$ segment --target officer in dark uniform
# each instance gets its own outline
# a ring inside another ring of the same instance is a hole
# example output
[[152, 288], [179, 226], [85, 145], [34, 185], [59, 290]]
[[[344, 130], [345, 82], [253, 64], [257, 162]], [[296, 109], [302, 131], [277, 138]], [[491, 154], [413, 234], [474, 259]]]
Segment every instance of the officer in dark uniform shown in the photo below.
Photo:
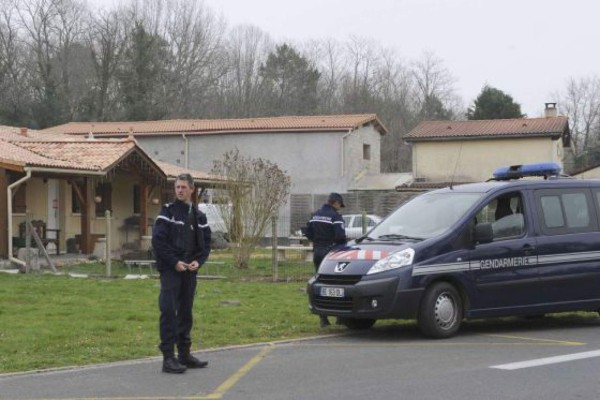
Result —
[[[327, 203], [314, 213], [307, 225], [305, 231], [305, 235], [309, 240], [313, 242], [313, 261], [315, 268], [316, 273], [320, 264], [327, 254], [334, 246], [345, 244], [347, 240], [345, 234], [344, 221], [338, 211], [345, 206], [342, 196], [337, 193], [330, 193]], [[330, 325], [327, 316], [320, 316], [320, 320], [321, 328]]]
[[[152, 240], [152, 245], [160, 275], [161, 288], [159, 297], [160, 319], [160, 343], [159, 347], [163, 354], [163, 372], [172, 373], [183, 373], [188, 368], [202, 368], [207, 366], [208, 362], [199, 360], [190, 354], [191, 342], [191, 331], [193, 323], [192, 311], [197, 282], [196, 277], [198, 268], [205, 263], [210, 252], [211, 231], [205, 214], [198, 210], [192, 199], [192, 194], [195, 189], [193, 178], [188, 173], [177, 176], [175, 183], [176, 201], [163, 206], [155, 222]], [[177, 346], [179, 357], [175, 358], [174, 346]]]

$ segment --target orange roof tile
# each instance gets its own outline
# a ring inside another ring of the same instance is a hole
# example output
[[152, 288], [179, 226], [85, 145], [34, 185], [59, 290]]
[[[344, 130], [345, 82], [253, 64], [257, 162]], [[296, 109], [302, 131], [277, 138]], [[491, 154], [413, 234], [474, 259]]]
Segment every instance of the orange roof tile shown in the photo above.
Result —
[[271, 117], [261, 118], [200, 120], [196, 119], [126, 122], [73, 122], [42, 130], [43, 133], [62, 133], [74, 135], [85, 135], [91, 132], [95, 135], [126, 136], [130, 131], [135, 135], [178, 134], [182, 133], [199, 134], [239, 133], [260, 132], [280, 132], [301, 131], [306, 132], [339, 131], [345, 131], [358, 128], [372, 122], [382, 135], [388, 131], [375, 114], [359, 114], [357, 115], [302, 116]]
[[555, 138], [559, 138], [564, 132], [568, 130], [568, 118], [563, 116], [557, 117], [535, 118], [484, 120], [450, 121], [424, 121], [420, 123], [403, 138], [407, 141], [412, 141], [445, 139], [468, 138], [476, 139], [480, 138], [515, 137], [525, 137], [546, 136]]
[[[98, 170], [100, 171], [109, 169], [119, 160], [125, 156], [137, 146], [134, 141], [126, 140], [110, 141], [106, 140], [90, 141], [80, 141], [61, 141], [55, 142], [45, 141], [41, 142], [27, 141], [14, 141], [13, 144], [34, 154], [46, 157], [55, 161], [68, 163], [74, 167], [86, 170]], [[30, 160], [27, 164], [33, 164]]]
[[52, 168], [81, 169], [81, 166], [69, 161], [57, 160], [52, 159], [40, 154], [35, 153], [27, 149], [6, 141], [0, 141], [0, 162], [22, 167], [25, 166], [32, 166]]
[[69, 141], [74, 140], [72, 136], [60, 133], [48, 132], [43, 132], [38, 130], [28, 129], [26, 130], [26, 134], [25, 136], [21, 134], [21, 128], [17, 127], [13, 127], [0, 125], [0, 140], [13, 140], [11, 141], [20, 140], [18, 141], [25, 140], [25, 141], [32, 140], [42, 140], [65, 141]]

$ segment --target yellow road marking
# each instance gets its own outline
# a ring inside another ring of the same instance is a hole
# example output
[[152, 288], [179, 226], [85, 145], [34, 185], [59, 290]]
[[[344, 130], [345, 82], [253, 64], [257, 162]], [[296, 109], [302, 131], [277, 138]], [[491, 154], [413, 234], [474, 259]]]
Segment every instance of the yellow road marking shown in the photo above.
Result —
[[[122, 397], [75, 398], [61, 399], [59, 400], [134, 400], [132, 399], [141, 400], [198, 400], [221, 399], [228, 390], [229, 390], [246, 374], [257, 364], [269, 354], [276, 346], [272, 343], [268, 343], [260, 352], [226, 380], [214, 391], [206, 395], [185, 396], [175, 397]], [[40, 400], [51, 400], [49, 399], [37, 399]]]
[[510, 339], [525, 340], [536, 342], [551, 344], [554, 344], [570, 346], [580, 346], [588, 343], [581, 342], [558, 340], [539, 338], [523, 337], [519, 336], [503, 335], [496, 335], [490, 334], [485, 336]]
[[229, 390], [246, 374], [257, 364], [261, 361], [275, 348], [274, 344], [269, 344], [261, 350], [261, 352], [254, 357], [235, 373], [232, 375], [224, 382], [214, 391], [208, 395], [201, 399], [221, 399], [225, 393]]

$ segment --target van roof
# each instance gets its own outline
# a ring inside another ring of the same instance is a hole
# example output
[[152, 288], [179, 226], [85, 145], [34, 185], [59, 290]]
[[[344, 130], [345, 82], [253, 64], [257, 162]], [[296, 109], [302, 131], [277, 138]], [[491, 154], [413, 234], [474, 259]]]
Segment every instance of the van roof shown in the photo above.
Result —
[[444, 188], [432, 191], [436, 193], [449, 193], [453, 192], [464, 193], [486, 193], [508, 187], [512, 187], [516, 189], [520, 189], [530, 187], [542, 188], [565, 187], [580, 187], [584, 186], [600, 188], [600, 180], [586, 180], [567, 178], [555, 178], [553, 179], [526, 179], [506, 181], [491, 181], [458, 185]]

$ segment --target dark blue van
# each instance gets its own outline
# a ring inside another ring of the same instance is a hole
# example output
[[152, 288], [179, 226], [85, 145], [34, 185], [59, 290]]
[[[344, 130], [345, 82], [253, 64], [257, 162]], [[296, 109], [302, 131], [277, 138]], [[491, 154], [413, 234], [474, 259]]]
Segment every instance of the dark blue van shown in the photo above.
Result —
[[[448, 338], [457, 332], [463, 319], [516, 315], [541, 315], [551, 312], [600, 310], [600, 181], [580, 180], [558, 176], [559, 165], [544, 163], [502, 168], [495, 173], [495, 179], [487, 182], [454, 186], [422, 194], [405, 203], [364, 236], [343, 248], [330, 252], [308, 283], [309, 304], [311, 311], [319, 315], [336, 316], [348, 327], [354, 329], [369, 329], [378, 319], [415, 318], [422, 333], [433, 338]], [[544, 178], [527, 178], [536, 175]]]

